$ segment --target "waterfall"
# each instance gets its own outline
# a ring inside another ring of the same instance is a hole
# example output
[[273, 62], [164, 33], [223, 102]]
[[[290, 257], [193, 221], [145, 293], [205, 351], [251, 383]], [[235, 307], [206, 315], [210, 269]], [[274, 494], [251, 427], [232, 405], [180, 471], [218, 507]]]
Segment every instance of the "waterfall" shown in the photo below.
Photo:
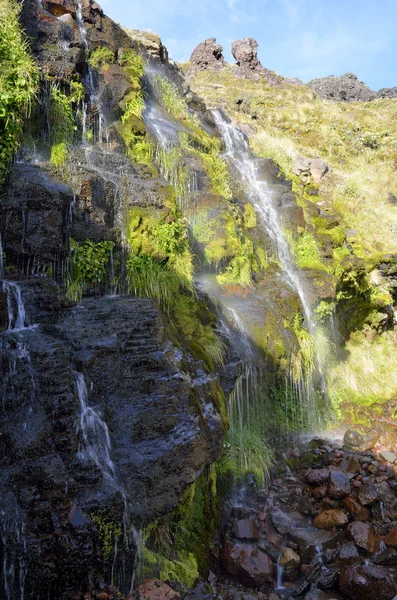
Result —
[[0, 235], [0, 281], [4, 279], [4, 263], [3, 252], [2, 241], [1, 232]]
[[79, 459], [91, 461], [96, 464], [106, 478], [115, 484], [115, 472], [114, 465], [110, 457], [111, 444], [110, 437], [107, 425], [102, 419], [98, 411], [88, 405], [88, 393], [87, 388], [83, 374], [75, 371], [73, 372], [80, 404], [80, 410], [79, 429], [83, 439], [83, 443], [79, 450]]
[[[0, 500], [7, 505], [6, 510], [0, 510], [0, 537], [3, 555], [2, 560], [2, 578], [0, 578], [0, 582], [5, 594], [5, 600], [25, 600], [25, 585], [27, 573], [26, 560], [26, 541], [24, 520], [16, 507], [16, 502], [14, 498], [5, 497]], [[13, 508], [9, 507], [12, 502]]]
[[[80, 460], [94, 463], [100, 470], [104, 478], [110, 486], [120, 493], [124, 505], [123, 524], [124, 549], [127, 553], [134, 547], [135, 555], [131, 578], [128, 580], [124, 554], [121, 558], [123, 562], [119, 567], [118, 580], [118, 587], [131, 593], [134, 587], [136, 571], [141, 557], [142, 533], [133, 525], [133, 508], [130, 503], [126, 492], [122, 485], [118, 482], [114, 464], [111, 458], [111, 441], [107, 424], [103, 420], [99, 411], [88, 405], [88, 391], [84, 376], [81, 372], [73, 371], [76, 388], [80, 404], [80, 412], [78, 424], [78, 430], [81, 434], [83, 441], [78, 450], [78, 456]], [[112, 585], [115, 575], [118, 556], [119, 552], [117, 540], [115, 538], [114, 552], [110, 568], [110, 582]]]
[[24, 329], [26, 326], [26, 312], [22, 297], [21, 288], [17, 283], [3, 280], [2, 284], [3, 290], [7, 297], [8, 325], [8, 331], [18, 331]]
[[[82, 0], [75, 0], [76, 14], [76, 19], [80, 34], [86, 57], [88, 72], [88, 85], [91, 102], [98, 108], [98, 142], [102, 143], [102, 135], [103, 127], [106, 122], [102, 105], [98, 94], [96, 88], [94, 80], [94, 73], [88, 61], [89, 49], [87, 34], [84, 21], [82, 9]], [[87, 107], [83, 101], [83, 113], [82, 117], [83, 121], [83, 144], [85, 140], [86, 126], [86, 111]]]
[[[257, 159], [250, 149], [245, 136], [233, 123], [226, 120], [218, 109], [211, 111], [226, 148], [226, 157], [239, 175], [241, 180], [244, 184], [247, 197], [254, 207], [268, 235], [276, 250], [286, 281], [299, 298], [302, 306], [306, 327], [313, 340], [315, 354], [314, 362], [320, 382], [323, 397], [327, 398], [326, 383], [322, 360], [321, 333], [317, 327], [306, 286], [295, 264], [287, 241], [281, 226], [279, 214], [272, 193], [267, 182], [261, 179], [257, 166]], [[312, 374], [305, 373], [304, 378], [296, 382], [295, 391], [301, 402], [305, 402], [307, 407], [306, 411], [311, 426], [314, 430], [322, 424], [317, 405], [316, 396], [313, 384]]]

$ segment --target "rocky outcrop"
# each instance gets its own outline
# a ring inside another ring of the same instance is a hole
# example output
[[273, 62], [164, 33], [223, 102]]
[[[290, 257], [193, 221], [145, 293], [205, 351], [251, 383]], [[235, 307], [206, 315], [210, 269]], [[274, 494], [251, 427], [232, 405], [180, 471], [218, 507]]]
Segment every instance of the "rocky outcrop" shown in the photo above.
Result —
[[376, 94], [377, 98], [397, 98], [397, 87], [393, 87], [391, 88], [383, 88], [379, 90]]
[[166, 48], [163, 44], [158, 34], [153, 33], [149, 31], [141, 30], [136, 30], [124, 27], [122, 28], [128, 35], [132, 40], [136, 41], [139, 45], [144, 47], [150, 56], [157, 57], [164, 63], [168, 58], [168, 52]]
[[221, 45], [217, 43], [215, 38], [211, 38], [202, 42], [196, 46], [191, 54], [189, 72], [194, 74], [200, 71], [216, 69], [219, 69], [224, 67], [226, 63], [222, 53], [223, 49]]
[[321, 181], [329, 170], [328, 166], [322, 159], [318, 157], [312, 160], [309, 160], [299, 155], [295, 161], [293, 171], [293, 173], [297, 175], [305, 184], [309, 184], [312, 178], [315, 183], [320, 183]]
[[357, 76], [351, 73], [346, 73], [345, 75], [339, 76], [331, 76], [312, 80], [307, 83], [307, 86], [316, 92], [320, 96], [328, 100], [348, 102], [355, 101], [367, 102], [372, 100], [376, 97], [376, 93], [371, 90], [365, 83], [358, 80]]
[[263, 79], [266, 81], [267, 85], [274, 86], [280, 85], [283, 79], [270, 70], [263, 67], [257, 56], [258, 42], [252, 38], [245, 38], [232, 43], [232, 53], [237, 62], [238, 68], [235, 72], [236, 76], [244, 78], [252, 79], [256, 81]]

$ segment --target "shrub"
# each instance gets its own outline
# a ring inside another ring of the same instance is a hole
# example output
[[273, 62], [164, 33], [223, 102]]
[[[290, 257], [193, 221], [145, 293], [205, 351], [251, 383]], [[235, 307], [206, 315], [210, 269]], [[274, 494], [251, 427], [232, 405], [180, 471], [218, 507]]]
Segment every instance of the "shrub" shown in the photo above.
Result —
[[27, 39], [19, 24], [19, 17], [21, 5], [11, 0], [0, 0], [0, 185], [4, 181], [8, 168], [19, 142], [25, 117], [29, 114], [31, 105], [35, 97], [39, 80], [37, 67], [29, 52]]

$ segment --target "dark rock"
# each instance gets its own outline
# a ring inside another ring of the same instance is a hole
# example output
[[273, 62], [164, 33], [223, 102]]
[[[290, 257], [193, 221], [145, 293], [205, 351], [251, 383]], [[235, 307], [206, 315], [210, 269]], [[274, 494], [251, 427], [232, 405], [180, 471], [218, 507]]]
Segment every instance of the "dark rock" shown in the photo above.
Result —
[[306, 480], [309, 484], [319, 486], [328, 482], [330, 474], [330, 470], [327, 468], [323, 469], [312, 469], [308, 472], [306, 476]]
[[234, 528], [234, 533], [235, 537], [241, 540], [248, 540], [255, 541], [259, 540], [259, 534], [258, 529], [256, 523], [254, 519], [242, 519], [237, 521]]
[[293, 523], [290, 517], [285, 513], [280, 510], [276, 510], [272, 512], [271, 517], [273, 523], [277, 530], [283, 535], [289, 532], [293, 527]]
[[247, 585], [260, 586], [272, 580], [274, 575], [275, 570], [274, 565], [268, 556], [253, 545], [247, 544], [236, 544], [231, 541], [226, 541], [221, 550], [221, 563], [224, 569], [230, 574], [234, 576]]
[[256, 80], [265, 79], [268, 85], [273, 86], [277, 86], [281, 84], [283, 79], [275, 74], [275, 73], [263, 67], [257, 56], [258, 45], [257, 41], [252, 38], [245, 38], [233, 42], [231, 50], [239, 68], [235, 74], [240, 77]]
[[390, 566], [397, 566], [397, 550], [394, 548], [388, 547], [378, 553], [372, 557], [372, 561], [377, 565]]
[[340, 499], [344, 498], [350, 494], [350, 480], [345, 474], [340, 471], [331, 471], [329, 474], [327, 492], [330, 497], [336, 499]]
[[380, 550], [382, 539], [374, 527], [360, 521], [354, 521], [348, 525], [347, 530], [349, 536], [354, 542], [358, 548], [370, 554], [374, 554]]
[[305, 529], [295, 529], [291, 533], [291, 539], [298, 545], [300, 554], [303, 560], [310, 559], [316, 556], [318, 549], [323, 553], [328, 549], [334, 549], [336, 547], [343, 537], [343, 533], [339, 531], [332, 532], [326, 531], [316, 531]]
[[295, 551], [288, 547], [284, 547], [281, 551], [279, 561], [281, 566], [288, 571], [294, 569], [298, 567], [300, 562], [300, 557]]
[[306, 85], [318, 94], [327, 100], [344, 101], [358, 101], [367, 102], [373, 100], [377, 95], [367, 86], [362, 82], [352, 73], [346, 73], [346, 74], [338, 77], [332, 76], [312, 80]]
[[374, 503], [379, 497], [378, 493], [372, 481], [369, 481], [359, 488], [357, 493], [357, 497], [360, 503], [364, 506], [368, 506]]
[[342, 600], [342, 597], [336, 592], [332, 591], [312, 590], [305, 596], [305, 600]]
[[392, 600], [397, 592], [397, 588], [395, 582], [386, 569], [368, 564], [360, 566], [352, 566], [342, 569], [339, 581], [339, 588], [344, 595], [350, 600]]

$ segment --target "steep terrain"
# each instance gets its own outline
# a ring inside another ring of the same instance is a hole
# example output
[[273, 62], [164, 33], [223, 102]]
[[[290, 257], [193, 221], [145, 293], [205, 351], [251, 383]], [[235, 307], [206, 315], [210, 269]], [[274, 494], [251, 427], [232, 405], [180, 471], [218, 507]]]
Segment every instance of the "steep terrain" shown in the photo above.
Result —
[[[396, 197], [396, 101], [392, 90], [380, 90], [378, 97], [350, 75], [308, 84], [279, 76], [259, 63], [256, 40], [249, 38], [232, 43], [236, 65], [227, 65], [214, 38], [195, 48], [189, 65], [175, 66], [157, 35], [120, 27], [92, 0], [0, 1], [0, 185], [0, 381], [2, 418], [0, 427], [1, 595], [8, 600], [107, 598], [213, 598], [236, 599], [297, 597], [306, 599], [359, 598], [360, 577], [369, 579], [363, 597], [394, 598], [394, 486], [395, 400], [397, 392], [395, 306], [397, 299]], [[341, 450], [326, 439], [300, 445], [300, 433], [353, 426]], [[324, 541], [318, 531], [329, 516], [325, 529], [341, 528]], [[358, 537], [376, 537], [376, 548], [363, 547]], [[199, 579], [213, 569], [209, 584]], [[360, 490], [370, 488], [371, 501]]]

